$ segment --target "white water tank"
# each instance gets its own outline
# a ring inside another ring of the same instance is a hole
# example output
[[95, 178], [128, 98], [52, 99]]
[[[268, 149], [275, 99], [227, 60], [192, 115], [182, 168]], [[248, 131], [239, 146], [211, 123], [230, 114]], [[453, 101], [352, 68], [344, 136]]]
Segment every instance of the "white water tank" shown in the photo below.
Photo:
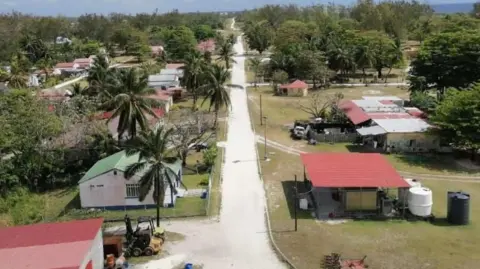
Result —
[[404, 178], [404, 179], [409, 185], [409, 187], [403, 188], [398, 188], [398, 200], [401, 205], [407, 205], [408, 201], [408, 193], [410, 188], [415, 187], [421, 187], [421, 184], [419, 180], [408, 178]]
[[432, 192], [429, 188], [423, 187], [413, 187], [409, 189], [408, 198], [408, 207], [411, 213], [414, 215], [422, 217], [430, 216], [432, 211], [433, 200], [432, 196]]
[[308, 210], [308, 200], [304, 198], [303, 198], [299, 200], [299, 205], [300, 209], [304, 210]]

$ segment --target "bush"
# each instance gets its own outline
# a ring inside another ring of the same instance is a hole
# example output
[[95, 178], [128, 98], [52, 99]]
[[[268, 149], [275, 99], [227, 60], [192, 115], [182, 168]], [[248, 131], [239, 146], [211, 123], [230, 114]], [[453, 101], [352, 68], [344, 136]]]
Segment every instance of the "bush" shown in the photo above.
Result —
[[45, 205], [45, 198], [39, 195], [32, 194], [27, 190], [22, 188], [12, 191], [6, 198], [0, 199], [0, 213], [6, 214], [11, 217], [11, 224], [16, 225], [23, 225], [37, 223], [42, 221], [44, 217]]
[[207, 150], [203, 151], [203, 161], [204, 165], [208, 167], [212, 167], [215, 163], [215, 162], [217, 155], [217, 149], [216, 145], [211, 145]]

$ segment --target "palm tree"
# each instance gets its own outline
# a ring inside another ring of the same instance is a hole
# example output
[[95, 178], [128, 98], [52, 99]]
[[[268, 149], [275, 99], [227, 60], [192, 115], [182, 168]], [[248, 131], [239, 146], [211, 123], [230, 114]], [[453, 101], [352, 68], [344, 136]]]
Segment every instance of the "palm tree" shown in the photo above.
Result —
[[369, 68], [374, 66], [375, 56], [374, 52], [373, 51], [370, 46], [366, 45], [364, 45], [358, 47], [355, 54], [355, 61], [357, 66], [362, 69], [364, 84], [366, 81], [366, 73], [364, 69]]
[[188, 54], [185, 60], [185, 65], [179, 68], [184, 71], [184, 75], [182, 81], [182, 83], [186, 90], [192, 94], [193, 100], [192, 110], [196, 110], [196, 104], [198, 99], [199, 91], [198, 89], [201, 84], [202, 77], [204, 76], [205, 70], [207, 68], [207, 64], [200, 53], [195, 51]]
[[89, 90], [91, 94], [95, 95], [101, 92], [106, 88], [108, 83], [111, 78], [112, 72], [116, 71], [109, 69], [109, 65], [104, 55], [96, 55], [96, 57], [93, 66], [89, 70], [87, 80], [89, 83]]
[[261, 63], [261, 61], [260, 58], [254, 57], [249, 59], [249, 64], [254, 74], [254, 87], [257, 88], [257, 84], [258, 74], [260, 70], [262, 61]]
[[231, 64], [232, 63], [236, 63], [236, 61], [232, 58], [235, 54], [233, 51], [233, 44], [227, 41], [224, 41], [220, 43], [220, 47], [218, 52], [219, 56], [220, 57], [216, 60], [219, 61], [224, 61], [225, 65], [226, 68], [229, 69]]
[[74, 83], [71, 87], [70, 92], [71, 90], [72, 96], [76, 96], [84, 94], [88, 87], [83, 87], [81, 83]]
[[146, 116], [148, 114], [156, 118], [158, 118], [152, 109], [152, 107], [161, 105], [158, 102], [148, 97], [148, 95], [155, 93], [155, 90], [148, 87], [148, 77], [144, 75], [140, 77], [137, 70], [133, 68], [130, 69], [118, 71], [118, 75], [112, 83], [108, 84], [108, 88], [104, 93], [107, 100], [100, 106], [108, 111], [114, 111], [108, 121], [119, 117], [119, 122], [117, 127], [118, 137], [121, 138], [123, 134], [127, 132], [132, 139], [137, 135], [137, 126], [142, 130], [146, 130], [148, 127], [148, 122]]
[[202, 103], [202, 106], [209, 99], [209, 110], [214, 109], [215, 115], [215, 119], [214, 126], [216, 127], [217, 122], [218, 118], [218, 113], [221, 108], [225, 106], [225, 107], [229, 108], [231, 103], [228, 90], [228, 87], [244, 88], [238, 85], [226, 84], [226, 82], [230, 79], [231, 75], [230, 71], [225, 68], [225, 67], [214, 64], [212, 67], [207, 70], [206, 75], [206, 84], [200, 87], [200, 89], [206, 89], [206, 95]]
[[177, 176], [175, 172], [170, 168], [169, 163], [177, 159], [170, 157], [175, 155], [168, 146], [168, 142], [171, 141], [172, 129], [165, 130], [164, 127], [159, 127], [158, 129], [143, 131], [131, 141], [131, 145], [127, 148], [126, 152], [127, 156], [138, 154], [138, 161], [126, 168], [125, 179], [130, 179], [136, 174], [140, 172], [141, 176], [139, 180], [139, 200], [143, 202], [153, 186], [153, 198], [157, 205], [157, 227], [160, 227], [160, 208], [165, 195], [166, 183], [169, 185], [172, 192], [172, 196], [177, 193], [173, 183]]

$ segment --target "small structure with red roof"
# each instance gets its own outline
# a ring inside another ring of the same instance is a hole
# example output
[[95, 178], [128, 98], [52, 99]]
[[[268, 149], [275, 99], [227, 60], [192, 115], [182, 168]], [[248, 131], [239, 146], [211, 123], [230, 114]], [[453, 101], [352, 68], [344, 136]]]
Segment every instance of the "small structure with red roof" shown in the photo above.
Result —
[[5, 228], [0, 228], [0, 255], [1, 267], [5, 269], [24, 269], [31, 268], [54, 269], [97, 269], [104, 268], [103, 246], [102, 229], [103, 219], [97, 219], [81, 220], [59, 223], [46, 223]]
[[280, 85], [278, 88], [278, 94], [288, 96], [307, 96], [308, 94], [308, 84], [300, 80], [295, 80], [294, 82], [287, 84]]
[[411, 187], [398, 173], [387, 160], [385, 157], [378, 153], [310, 153], [300, 155], [305, 169], [305, 179], [311, 187], [312, 199], [312, 203], [318, 218], [322, 218], [336, 216], [342, 217], [368, 214], [377, 215], [378, 202], [383, 198], [378, 190], [405, 188]]
[[215, 51], [216, 45], [215, 40], [213, 39], [210, 39], [202, 41], [197, 45], [197, 50], [203, 53], [207, 52], [211, 52], [211, 53]]

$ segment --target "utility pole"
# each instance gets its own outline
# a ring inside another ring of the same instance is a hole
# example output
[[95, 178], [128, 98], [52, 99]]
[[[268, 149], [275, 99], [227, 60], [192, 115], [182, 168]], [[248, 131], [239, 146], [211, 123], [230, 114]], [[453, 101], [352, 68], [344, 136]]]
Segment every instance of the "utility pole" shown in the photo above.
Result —
[[264, 159], [265, 161], [269, 161], [267, 147], [267, 117], [263, 117], [264, 121], [265, 121], [264, 138]]
[[260, 94], [260, 124], [262, 127], [263, 123], [263, 119], [262, 106], [262, 94]]
[[299, 230], [296, 228], [298, 227], [297, 224], [298, 223], [297, 218], [297, 206], [298, 206], [297, 202], [298, 198], [297, 180], [297, 176], [295, 173], [295, 177], [294, 194], [294, 216], [295, 222], [294, 228], [295, 226], [295, 231]]

